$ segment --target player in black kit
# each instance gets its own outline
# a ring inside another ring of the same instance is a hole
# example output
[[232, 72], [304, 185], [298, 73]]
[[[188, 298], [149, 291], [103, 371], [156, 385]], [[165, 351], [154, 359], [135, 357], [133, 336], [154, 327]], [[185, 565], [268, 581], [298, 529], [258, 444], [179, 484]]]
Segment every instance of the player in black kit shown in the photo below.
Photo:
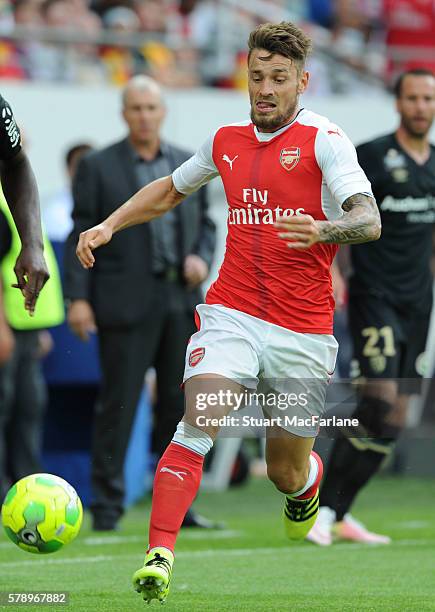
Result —
[[321, 545], [331, 544], [333, 538], [372, 543], [390, 543], [390, 538], [369, 531], [348, 513], [357, 494], [377, 471], [386, 455], [391, 452], [405, 422], [409, 395], [419, 391], [419, 379], [424, 373], [424, 352], [432, 304], [432, 276], [430, 267], [435, 216], [435, 147], [429, 143], [428, 134], [435, 116], [435, 75], [424, 69], [415, 69], [402, 74], [395, 87], [396, 105], [400, 118], [400, 125], [396, 132], [376, 139], [357, 148], [359, 162], [372, 184], [373, 191], [381, 213], [382, 235], [379, 241], [351, 247], [352, 275], [349, 282], [349, 320], [355, 356], [364, 379], [355, 415], [361, 423], [354, 437], [342, 436], [335, 441], [320, 497], [321, 506], [318, 519], [308, 536], [309, 540]]
[[0, 94], [0, 172], [1, 186], [21, 239], [22, 247], [14, 268], [17, 278], [17, 286], [23, 293], [26, 309], [33, 314], [39, 294], [49, 275], [43, 254], [43, 247], [40, 214], [38, 191], [35, 178], [29, 161], [21, 146], [20, 132], [13, 115], [11, 108], [4, 98]]

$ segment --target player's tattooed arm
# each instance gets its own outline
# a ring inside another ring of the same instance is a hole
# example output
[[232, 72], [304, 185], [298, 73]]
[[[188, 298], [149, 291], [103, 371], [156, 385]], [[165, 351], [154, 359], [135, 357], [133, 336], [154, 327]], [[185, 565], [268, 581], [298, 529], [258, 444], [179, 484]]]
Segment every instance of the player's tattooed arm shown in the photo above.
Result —
[[315, 220], [311, 215], [302, 214], [289, 217], [280, 217], [275, 224], [280, 238], [286, 241], [288, 249], [304, 249], [309, 248], [316, 243], [357, 244], [377, 240], [381, 233], [381, 223], [379, 211], [375, 201], [372, 197], [366, 194], [358, 193], [348, 198], [343, 204], [344, 215], [339, 219], [332, 221]]
[[346, 199], [342, 206], [345, 213], [341, 218], [335, 221], [320, 221], [317, 223], [319, 228], [319, 242], [327, 243], [350, 244], [357, 244], [377, 240], [381, 234], [381, 223], [379, 211], [375, 201], [371, 196], [360, 193], [352, 196]]

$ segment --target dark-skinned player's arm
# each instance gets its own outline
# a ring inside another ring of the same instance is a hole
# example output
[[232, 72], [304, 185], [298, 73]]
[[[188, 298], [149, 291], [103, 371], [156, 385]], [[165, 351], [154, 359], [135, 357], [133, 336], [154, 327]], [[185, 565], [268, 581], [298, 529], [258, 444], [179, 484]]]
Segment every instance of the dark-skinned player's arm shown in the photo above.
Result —
[[35, 177], [29, 161], [24, 151], [20, 150], [17, 154], [0, 162], [0, 175], [3, 191], [21, 239], [22, 247], [14, 268], [17, 279], [16, 287], [21, 290], [25, 300], [25, 308], [33, 314], [39, 294], [49, 276], [47, 266], [44, 259], [38, 190]]
[[180, 203], [186, 196], [178, 192], [175, 187], [171, 176], [166, 176], [150, 183], [141, 189], [107, 218], [99, 224], [81, 233], [76, 251], [79, 260], [85, 268], [92, 268], [95, 261], [92, 251], [110, 241], [114, 233], [131, 226], [147, 222], [154, 218], [162, 215]]

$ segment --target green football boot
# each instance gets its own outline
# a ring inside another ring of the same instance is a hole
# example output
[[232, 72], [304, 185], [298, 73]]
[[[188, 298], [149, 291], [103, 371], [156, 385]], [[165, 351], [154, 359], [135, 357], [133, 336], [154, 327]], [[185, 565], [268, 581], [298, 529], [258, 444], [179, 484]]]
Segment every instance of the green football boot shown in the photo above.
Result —
[[311, 498], [304, 500], [293, 499], [289, 497], [285, 497], [285, 502], [283, 514], [284, 525], [287, 537], [291, 540], [303, 540], [311, 529], [316, 521], [319, 511], [319, 492], [317, 488], [315, 495]]
[[169, 587], [171, 579], [174, 556], [172, 552], [168, 549], [163, 547], [153, 548], [145, 557], [144, 565], [133, 574], [133, 583], [135, 590], [143, 595], [144, 600], [149, 604], [155, 598], [163, 604], [169, 592]]

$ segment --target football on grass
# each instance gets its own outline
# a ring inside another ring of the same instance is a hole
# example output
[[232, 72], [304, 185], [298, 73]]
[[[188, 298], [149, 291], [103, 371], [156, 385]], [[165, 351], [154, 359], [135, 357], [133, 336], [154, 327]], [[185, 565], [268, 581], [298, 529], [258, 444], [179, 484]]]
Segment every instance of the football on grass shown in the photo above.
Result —
[[81, 501], [75, 490], [68, 482], [57, 476], [50, 474], [34, 474], [21, 479], [10, 488], [3, 502], [1, 514], [3, 526], [7, 535], [17, 546], [26, 551], [39, 554], [55, 552], [73, 540], [77, 535], [81, 527], [83, 512]]

